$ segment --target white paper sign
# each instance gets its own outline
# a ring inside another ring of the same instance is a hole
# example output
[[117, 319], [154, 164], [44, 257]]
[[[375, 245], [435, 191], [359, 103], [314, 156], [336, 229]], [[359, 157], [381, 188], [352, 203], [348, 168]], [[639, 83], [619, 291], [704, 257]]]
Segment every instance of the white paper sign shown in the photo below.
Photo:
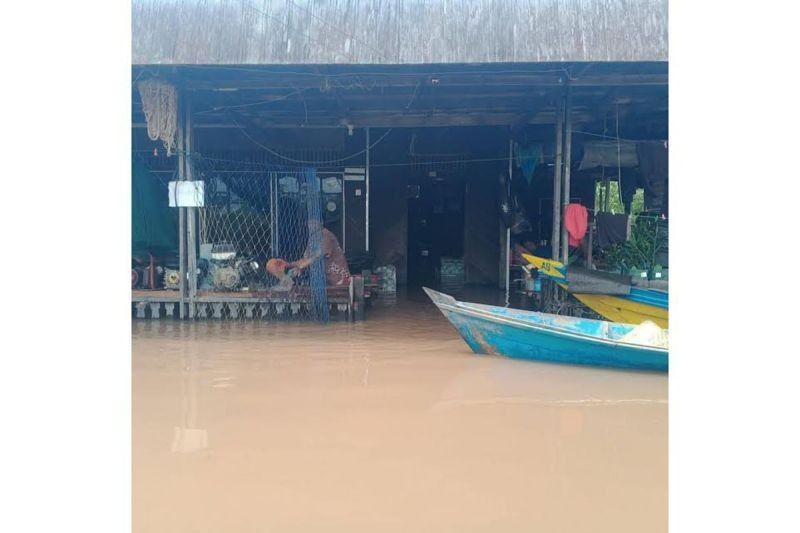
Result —
[[204, 207], [204, 181], [169, 181], [169, 207]]

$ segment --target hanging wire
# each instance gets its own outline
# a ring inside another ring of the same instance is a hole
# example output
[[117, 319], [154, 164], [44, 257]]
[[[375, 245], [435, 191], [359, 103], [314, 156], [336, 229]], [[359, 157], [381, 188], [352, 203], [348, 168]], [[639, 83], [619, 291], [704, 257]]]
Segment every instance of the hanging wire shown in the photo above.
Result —
[[232, 116], [231, 119], [236, 126], [249, 140], [269, 153], [281, 159], [302, 165], [314, 165], [318, 166], [347, 161], [365, 153], [380, 143], [388, 134], [392, 132], [394, 128], [390, 128], [376, 141], [364, 149], [342, 158], [326, 161], [310, 161], [294, 159], [283, 155], [276, 151], [260, 143], [247, 133], [247, 132]]
[[[236, 160], [203, 155], [194, 151], [189, 157], [202, 159], [208, 161], [214, 161], [245, 165], [256, 167], [256, 169], [274, 169], [275, 164], [253, 161]], [[508, 156], [503, 157], [485, 158], [472, 158], [454, 159], [434, 161], [426, 161], [425, 165], [440, 165], [488, 162], [508, 162]], [[393, 163], [370, 163], [370, 168], [381, 167], [411, 167], [421, 165], [417, 162], [395, 162]], [[316, 164], [318, 167], [325, 168], [321, 163], [303, 161], [303, 165]], [[550, 161], [554, 159], [554, 155], [547, 155], [543, 154], [542, 157], [545, 161]], [[152, 153], [151, 149], [141, 149], [133, 151], [137, 153]], [[371, 145], [373, 148], [380, 140], [380, 139]], [[176, 154], [184, 153], [183, 151], [177, 150]], [[293, 165], [285, 165], [290, 167]]]
[[589, 136], [599, 137], [604, 139], [617, 140], [625, 142], [631, 142], [635, 143], [642, 142], [648, 142], [648, 140], [638, 139], [630, 139], [622, 138], [618, 136], [610, 136], [606, 134], [599, 134], [591, 132], [584, 131], [578, 130], [573, 130], [573, 133], [576, 133]]
[[222, 110], [256, 106], [261, 105], [269, 104], [285, 100], [304, 91], [311, 90], [308, 88], [303, 89], [297, 89], [287, 94], [271, 100], [264, 100], [242, 104], [219, 106], [204, 110], [195, 112], [194, 115], [199, 115]]
[[621, 141], [619, 137], [619, 102], [616, 102], [616, 133], [617, 145], [618, 167], [618, 197], [621, 205], [623, 205], [623, 211], [624, 209], [624, 203], [622, 197], [621, 169]]
[[[390, 128], [378, 139], [366, 148], [347, 156], [341, 158], [325, 161], [310, 161], [294, 159], [283, 155], [271, 148], [264, 145], [256, 140], [236, 121], [234, 117], [229, 115], [229, 117], [234, 124], [249, 140], [269, 153], [283, 160], [302, 165], [322, 166], [347, 161], [365, 153], [375, 147], [392, 132], [395, 128]], [[405, 108], [406, 111], [409, 111], [417, 96], [421, 83], [418, 82]], [[306, 114], [306, 124], [308, 119], [308, 112], [305, 106], [305, 101], [303, 101]]]

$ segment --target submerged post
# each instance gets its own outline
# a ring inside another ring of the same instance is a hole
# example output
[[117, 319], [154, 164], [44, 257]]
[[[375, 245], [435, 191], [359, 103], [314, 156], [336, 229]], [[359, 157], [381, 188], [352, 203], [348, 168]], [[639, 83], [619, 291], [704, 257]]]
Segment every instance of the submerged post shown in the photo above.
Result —
[[586, 262], [587, 264], [587, 268], [592, 269], [593, 267], [593, 240], [594, 226], [595, 222], [590, 219], [588, 226], [588, 233], [587, 256]]
[[[184, 319], [186, 315], [187, 283], [186, 285], [187, 273], [186, 234], [186, 209], [182, 207], [177, 207], [179, 215], [179, 318]], [[178, 181], [185, 181], [184, 127], [183, 129], [181, 109], [183, 103], [181, 93], [178, 93], [176, 114], [177, 114], [176, 142], [178, 151], [177, 155], [178, 171]]]
[[[562, 202], [562, 219], [566, 208], [570, 202], [570, 181], [571, 159], [572, 133], [572, 119], [571, 114], [572, 100], [571, 87], [568, 83], [566, 90], [565, 114], [564, 155], [563, 173]], [[561, 235], [562, 259], [563, 264], [568, 265], [569, 243], [566, 224], [563, 224]]]
[[553, 185], [552, 242], [552, 259], [556, 260], [559, 258], [560, 246], [561, 222], [561, 196], [562, 164], [563, 155], [562, 153], [563, 131], [563, 100], [559, 99], [556, 111], [555, 136], [555, 155]]
[[[189, 318], [195, 318], [195, 301], [197, 289], [197, 252], [196, 248], [197, 234], [197, 208], [189, 206], [186, 210], [187, 236], [186, 251], [187, 259]], [[185, 121], [184, 142], [184, 152], [185, 180], [194, 181], [192, 154], [192, 148], [193, 136], [191, 103], [184, 92], [184, 117]]]
[[[508, 307], [510, 302], [510, 256], [511, 258], [510, 249], [510, 227], [506, 229], [506, 238], [504, 259], [505, 263], [505, 306]], [[513, 175], [513, 138], [509, 138], [508, 174], [508, 183], [511, 184]]]

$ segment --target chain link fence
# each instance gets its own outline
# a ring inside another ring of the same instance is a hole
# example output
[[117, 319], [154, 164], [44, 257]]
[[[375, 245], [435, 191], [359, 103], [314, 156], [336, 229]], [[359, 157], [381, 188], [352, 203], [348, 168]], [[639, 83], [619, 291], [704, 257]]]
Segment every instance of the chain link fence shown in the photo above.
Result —
[[[344, 266], [341, 277], [331, 280], [330, 249], [339, 246], [336, 238], [324, 225], [337, 224], [327, 216], [331, 199], [341, 197], [341, 178], [327, 176], [321, 179], [314, 168], [293, 168], [195, 156], [192, 160], [194, 178], [204, 183], [203, 207], [197, 208], [197, 250], [196, 293], [189, 298], [197, 318], [248, 319], [289, 319], [327, 321], [331, 318], [353, 319], [353, 303], [363, 291]], [[179, 297], [180, 271], [164, 266], [159, 273], [158, 287]], [[163, 167], [156, 168], [151, 158], [151, 172], [157, 181], [174, 180], [176, 175]]]
[[[218, 161], [195, 158], [194, 165], [195, 173], [205, 184], [205, 206], [199, 210], [199, 241], [197, 313], [200, 318], [213, 314], [229, 318], [304, 318], [327, 321], [330, 313], [323, 258], [304, 267], [297, 262], [311, 255], [318, 256], [322, 246], [322, 231], [309, 231], [309, 220], [320, 220], [321, 185], [314, 169], [266, 168], [230, 168], [236, 165], [220, 165]], [[339, 298], [345, 305], [349, 300], [349, 292], [339, 290]]]

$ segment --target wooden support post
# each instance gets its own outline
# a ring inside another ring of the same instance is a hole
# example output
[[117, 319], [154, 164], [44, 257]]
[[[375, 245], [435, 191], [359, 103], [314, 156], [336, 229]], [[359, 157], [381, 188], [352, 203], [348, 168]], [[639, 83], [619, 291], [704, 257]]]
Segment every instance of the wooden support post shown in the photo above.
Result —
[[[508, 307], [510, 303], [510, 264], [511, 260], [510, 245], [510, 228], [506, 228], [505, 243], [504, 265], [505, 267], [505, 306]], [[513, 177], [513, 138], [509, 137], [508, 168], [508, 183], [510, 188]]]
[[505, 256], [506, 252], [505, 248], [505, 244], [506, 229], [502, 218], [498, 216], [498, 235], [499, 251], [498, 264], [498, 288], [503, 289], [505, 285], [504, 281], [505, 271]]
[[366, 138], [366, 155], [365, 178], [365, 248], [366, 252], [369, 252], [369, 238], [370, 234], [369, 229], [370, 207], [370, 127], [365, 128]]
[[348, 295], [348, 302], [347, 319], [350, 323], [354, 321], [354, 311], [352, 303], [354, 302], [355, 296], [354, 282], [354, 278], [352, 275], [349, 280]]
[[360, 321], [364, 319], [364, 306], [365, 302], [364, 293], [364, 278], [361, 276], [354, 276], [353, 279], [354, 295], [353, 300], [351, 303], [353, 307], [354, 319], [356, 321]]
[[[564, 148], [563, 180], [562, 191], [562, 220], [566, 208], [570, 202], [570, 181], [571, 159], [572, 135], [572, 94], [571, 87], [568, 83], [566, 90], [564, 119], [565, 123]], [[561, 261], [566, 265], [568, 264], [569, 250], [569, 243], [566, 224], [563, 224], [561, 236], [562, 256]]]
[[[341, 247], [344, 254], [346, 255], [347, 251], [346, 244], [346, 208], [347, 198], [345, 192], [346, 191], [344, 174], [342, 174], [341, 189], [341, 232], [342, 238]], [[273, 254], [273, 258], [277, 256]]]
[[[563, 137], [564, 103], [563, 97], [560, 97], [556, 106], [555, 129], [555, 142], [553, 186], [552, 220], [551, 255], [552, 259], [558, 260], [560, 256], [561, 226], [561, 193], [563, 162]], [[543, 288], [543, 296], [545, 308], [549, 309], [552, 302], [558, 298], [557, 285], [548, 281]]]
[[553, 185], [553, 203], [552, 224], [553, 224], [551, 241], [552, 247], [552, 259], [558, 260], [560, 252], [561, 218], [561, 192], [562, 170], [563, 152], [562, 154], [563, 132], [563, 100], [560, 99], [557, 107], [555, 129], [555, 155]]
[[[188, 297], [190, 313], [189, 318], [193, 318], [194, 303], [197, 293], [197, 208], [190, 206], [187, 210], [187, 261], [188, 283]], [[183, 96], [185, 124], [184, 139], [184, 151], [185, 179], [189, 181], [194, 181], [192, 153], [193, 141], [192, 112], [191, 103], [187, 96], [188, 92], [184, 91]]]
[[589, 235], [588, 234], [587, 257], [587, 268], [592, 269], [593, 265], [593, 236], [595, 224], [594, 220], [590, 220], [588, 227]]
[[[182, 320], [186, 315], [187, 291], [187, 286], [186, 282], [187, 278], [186, 231], [186, 209], [182, 207], [176, 207], [179, 211], [179, 285], [180, 303], [179, 316]], [[184, 140], [184, 130], [181, 118], [181, 114], [182, 94], [179, 92], [177, 116], [178, 114], [176, 137], [178, 152], [177, 156], [178, 160], [178, 181], [183, 181], [185, 177]]]

